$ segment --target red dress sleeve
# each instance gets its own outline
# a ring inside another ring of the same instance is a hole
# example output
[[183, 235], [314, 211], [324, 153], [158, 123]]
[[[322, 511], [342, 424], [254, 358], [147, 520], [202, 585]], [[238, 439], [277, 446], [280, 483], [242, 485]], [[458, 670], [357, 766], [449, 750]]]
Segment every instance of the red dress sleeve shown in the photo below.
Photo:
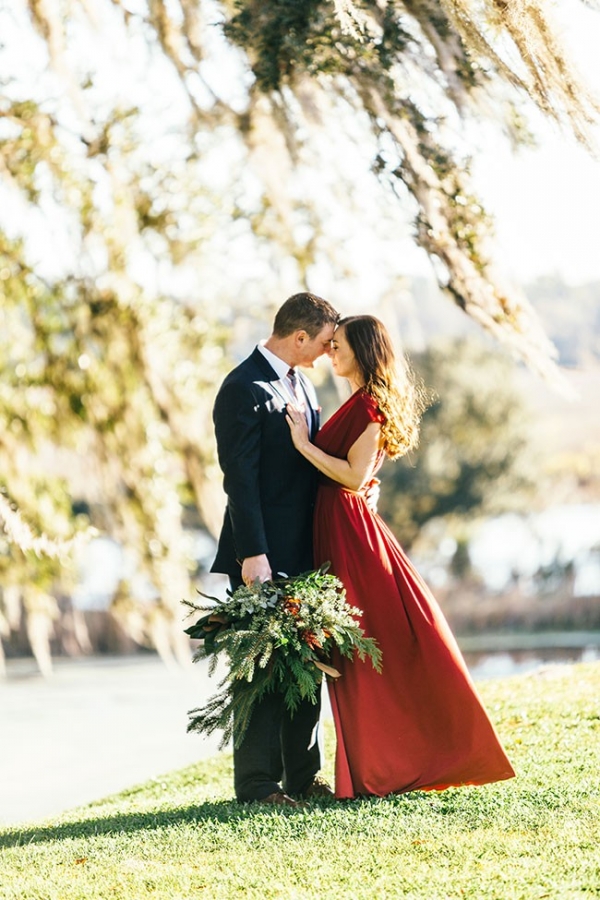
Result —
[[385, 418], [379, 409], [374, 399], [363, 391], [357, 391], [343, 404], [325, 424], [317, 435], [315, 441], [316, 445], [331, 455], [341, 458], [345, 458], [349, 450], [371, 422], [383, 422]]

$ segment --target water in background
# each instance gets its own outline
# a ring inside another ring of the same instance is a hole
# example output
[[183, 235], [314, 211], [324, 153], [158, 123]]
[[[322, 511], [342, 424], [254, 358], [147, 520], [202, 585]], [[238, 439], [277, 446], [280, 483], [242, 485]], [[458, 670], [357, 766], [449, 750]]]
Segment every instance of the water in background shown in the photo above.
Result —
[[600, 504], [581, 504], [559, 505], [528, 515], [506, 514], [483, 522], [468, 546], [471, 563], [491, 590], [501, 590], [517, 577], [522, 582], [533, 578], [540, 569], [554, 564], [563, 565], [572, 564], [574, 571], [573, 596], [600, 596]]
[[465, 661], [474, 680], [482, 680], [506, 677], [527, 672], [531, 672], [549, 665], [561, 665], [582, 662], [592, 662], [600, 660], [600, 645], [596, 644], [585, 647], [573, 647], [553, 648], [534, 650], [501, 650], [492, 652], [486, 651], [479, 652], [469, 651], [463, 651]]

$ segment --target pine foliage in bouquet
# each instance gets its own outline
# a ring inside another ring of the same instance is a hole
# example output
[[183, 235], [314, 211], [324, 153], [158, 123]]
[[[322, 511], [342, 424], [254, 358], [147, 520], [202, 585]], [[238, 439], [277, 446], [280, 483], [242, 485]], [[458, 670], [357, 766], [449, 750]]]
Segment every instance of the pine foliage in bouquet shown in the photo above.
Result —
[[327, 663], [334, 646], [345, 657], [351, 658], [356, 654], [362, 662], [368, 657], [376, 670], [381, 672], [381, 652], [374, 639], [365, 637], [356, 619], [362, 611], [347, 604], [344, 586], [335, 576], [327, 574], [326, 566], [292, 578], [285, 577], [238, 588], [223, 600], [200, 594], [214, 603], [209, 607], [199, 606], [189, 601], [183, 601], [192, 611], [205, 613], [195, 624], [184, 630], [188, 635], [203, 642], [194, 656], [194, 661], [210, 656], [209, 674], [214, 674], [219, 655], [224, 652], [229, 662], [229, 674], [220, 682], [218, 691], [204, 706], [189, 711], [188, 730], [208, 734], [222, 730], [221, 748], [235, 735], [236, 747], [240, 745], [248, 725], [254, 706], [267, 692], [282, 692], [287, 709], [293, 714], [302, 699], [317, 703], [324, 672], [332, 678], [341, 674]]

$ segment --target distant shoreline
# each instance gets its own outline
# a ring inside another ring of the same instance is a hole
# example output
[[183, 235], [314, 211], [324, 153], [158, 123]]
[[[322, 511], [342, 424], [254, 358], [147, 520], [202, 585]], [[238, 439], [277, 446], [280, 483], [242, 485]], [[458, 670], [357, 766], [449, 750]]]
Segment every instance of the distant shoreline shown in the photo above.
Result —
[[533, 650], [568, 649], [581, 649], [600, 646], [600, 631], [550, 631], [528, 632], [491, 632], [469, 635], [457, 635], [457, 641], [462, 651], [467, 652], [513, 652]]

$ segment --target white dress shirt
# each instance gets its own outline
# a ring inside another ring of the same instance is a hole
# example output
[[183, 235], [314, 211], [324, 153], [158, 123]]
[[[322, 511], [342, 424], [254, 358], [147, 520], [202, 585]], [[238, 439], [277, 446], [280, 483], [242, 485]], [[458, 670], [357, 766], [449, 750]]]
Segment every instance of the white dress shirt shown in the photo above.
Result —
[[263, 341], [257, 345], [258, 349], [276, 372], [278, 376], [289, 402], [304, 413], [310, 429], [312, 418], [312, 414], [310, 404], [307, 399], [299, 374], [296, 369], [296, 391], [294, 391], [290, 380], [287, 376], [290, 368], [289, 364], [265, 347]]

